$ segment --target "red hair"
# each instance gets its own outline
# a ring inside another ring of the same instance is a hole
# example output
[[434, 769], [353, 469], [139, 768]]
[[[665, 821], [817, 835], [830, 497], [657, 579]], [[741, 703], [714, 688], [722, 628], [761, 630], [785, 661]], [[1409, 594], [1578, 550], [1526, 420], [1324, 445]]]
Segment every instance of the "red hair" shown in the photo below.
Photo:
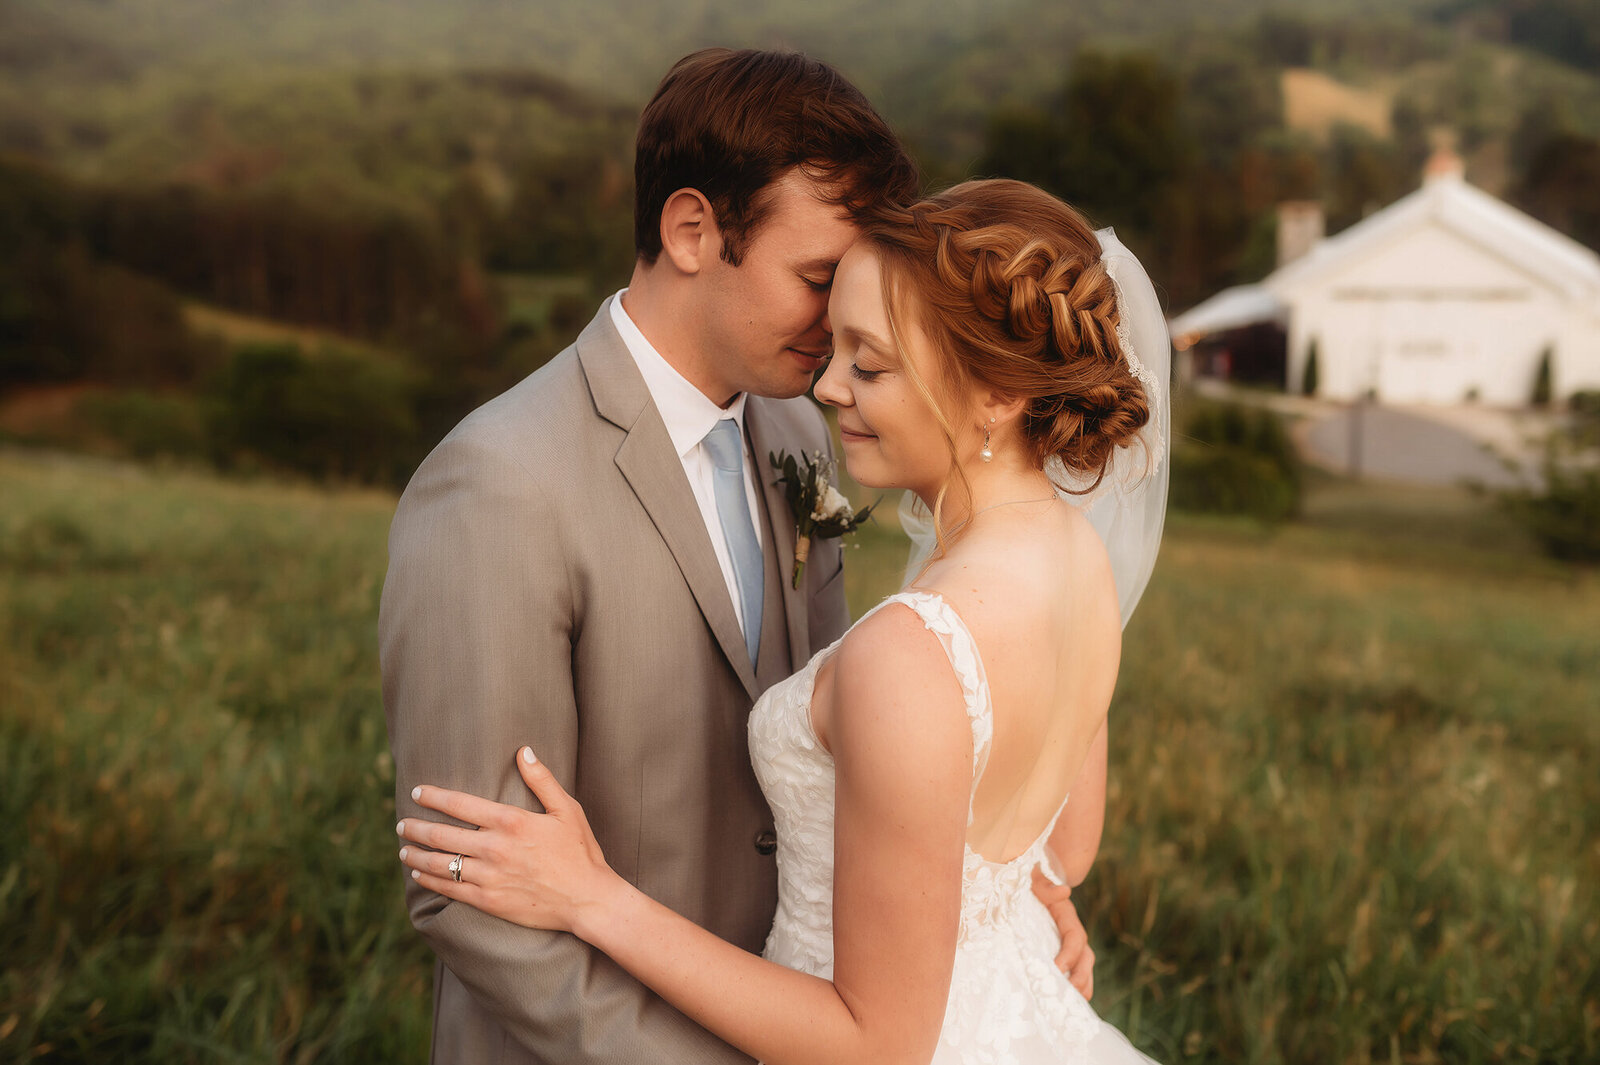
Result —
[[1117, 333], [1119, 314], [1115, 286], [1100, 258], [1102, 249], [1089, 223], [1075, 209], [1030, 184], [1000, 179], [968, 182], [904, 209], [883, 211], [862, 233], [879, 254], [889, 318], [897, 339], [905, 335], [900, 320], [915, 320], [936, 350], [942, 378], [937, 389], [920, 379], [911, 360], [902, 361], [938, 417], [950, 448], [953, 472], [958, 472], [954, 429], [947, 402], [976, 384], [1025, 401], [1019, 429], [1031, 462], [1041, 470], [1052, 457], [1100, 482], [1117, 447], [1131, 445], [1150, 418], [1150, 400], [1130, 367]]

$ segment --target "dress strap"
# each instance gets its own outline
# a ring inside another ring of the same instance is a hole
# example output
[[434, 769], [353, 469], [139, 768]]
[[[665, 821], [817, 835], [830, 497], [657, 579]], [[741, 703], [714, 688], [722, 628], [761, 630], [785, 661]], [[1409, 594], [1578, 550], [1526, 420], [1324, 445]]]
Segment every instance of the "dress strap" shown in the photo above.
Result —
[[[896, 601], [911, 608], [930, 632], [937, 636], [951, 663], [952, 669], [961, 685], [972, 731], [973, 745], [973, 794], [987, 764], [993, 737], [993, 711], [985, 671], [974, 640], [962, 619], [943, 597], [932, 591], [906, 590], [887, 597], [880, 606]], [[971, 813], [969, 796], [969, 822]]]

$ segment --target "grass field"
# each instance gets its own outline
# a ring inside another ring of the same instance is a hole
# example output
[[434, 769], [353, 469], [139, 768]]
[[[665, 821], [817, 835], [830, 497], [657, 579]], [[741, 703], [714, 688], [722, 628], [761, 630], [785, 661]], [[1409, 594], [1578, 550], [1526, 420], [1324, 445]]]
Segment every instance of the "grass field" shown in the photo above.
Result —
[[[1244, 522], [1174, 518], [1153, 585], [1127, 634], [1115, 716], [1108, 823], [1100, 860], [1077, 896], [1099, 954], [1097, 1008], [1163, 1062], [1596, 1061], [1600, 1052], [1600, 577], [1542, 561], [1514, 531], [1468, 496], [1314, 483], [1303, 521], [1272, 531]], [[205, 1062], [426, 1061], [430, 1009], [428, 957], [402, 914], [374, 633], [392, 496], [257, 483], [0, 450], [0, 1060]], [[851, 555], [851, 604], [858, 611], [897, 584], [904, 549], [897, 534], [874, 527]]]

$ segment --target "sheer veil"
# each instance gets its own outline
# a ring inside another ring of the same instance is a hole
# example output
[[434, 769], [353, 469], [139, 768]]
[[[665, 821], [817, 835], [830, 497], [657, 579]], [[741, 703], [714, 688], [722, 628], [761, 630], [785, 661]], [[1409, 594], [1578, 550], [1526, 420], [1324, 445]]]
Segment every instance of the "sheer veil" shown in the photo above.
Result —
[[[1118, 337], [1131, 368], [1143, 385], [1151, 404], [1151, 419], [1139, 434], [1137, 444], [1119, 449], [1100, 484], [1085, 495], [1061, 491], [1061, 498], [1082, 509], [1105, 543], [1112, 566], [1125, 627], [1151, 576], [1163, 531], [1169, 476], [1171, 346], [1166, 321], [1151, 280], [1134, 254], [1107, 228], [1097, 232], [1104, 264], [1116, 287], [1120, 314]], [[913, 542], [906, 577], [907, 584], [919, 573], [936, 542], [930, 513], [909, 491], [899, 506], [902, 524]], [[1076, 490], [1088, 487], [1092, 479], [1068, 470], [1055, 458], [1045, 469], [1057, 485]]]

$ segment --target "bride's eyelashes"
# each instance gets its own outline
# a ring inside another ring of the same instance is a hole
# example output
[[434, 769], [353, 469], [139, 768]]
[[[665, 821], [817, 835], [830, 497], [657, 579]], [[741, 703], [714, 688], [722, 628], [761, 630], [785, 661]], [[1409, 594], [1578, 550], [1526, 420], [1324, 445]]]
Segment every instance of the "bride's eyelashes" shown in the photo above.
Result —
[[872, 382], [888, 371], [882, 370], [865, 369], [860, 365], [859, 350], [841, 351], [836, 347], [829, 355], [829, 365], [838, 358], [846, 361], [848, 374], [853, 378], [862, 382]]

